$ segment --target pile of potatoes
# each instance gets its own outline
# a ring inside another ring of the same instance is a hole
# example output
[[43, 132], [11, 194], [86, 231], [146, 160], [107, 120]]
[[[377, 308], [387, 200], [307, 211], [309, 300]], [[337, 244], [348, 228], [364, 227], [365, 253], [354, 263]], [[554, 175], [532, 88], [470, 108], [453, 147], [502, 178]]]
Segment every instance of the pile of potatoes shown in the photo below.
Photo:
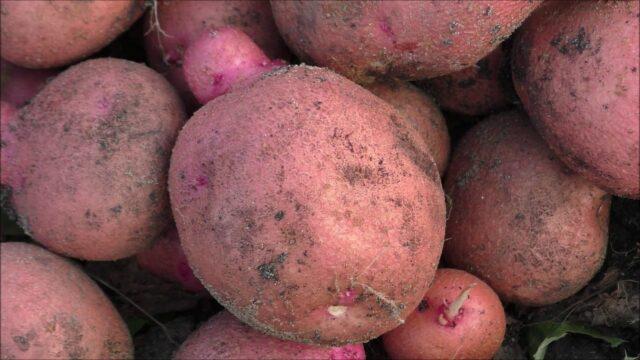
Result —
[[[363, 344], [380, 336], [390, 358], [492, 358], [505, 337], [506, 319], [503, 302], [535, 307], [556, 303], [578, 292], [595, 276], [606, 255], [611, 195], [640, 199], [638, 2], [545, 1], [326, 1], [31, 1], [0, 1], [2, 75], [1, 92], [1, 206], [35, 243], [4, 241], [1, 246], [1, 358], [133, 358], [134, 348], [127, 326], [108, 297], [80, 265], [86, 261], [111, 261], [133, 257], [140, 268], [193, 292], [209, 292], [225, 309], [201, 325], [174, 354], [176, 359], [264, 358], [365, 359]], [[103, 49], [124, 32], [138, 34], [147, 63], [105, 56]], [[482, 117], [452, 148], [446, 116], [453, 113]]]

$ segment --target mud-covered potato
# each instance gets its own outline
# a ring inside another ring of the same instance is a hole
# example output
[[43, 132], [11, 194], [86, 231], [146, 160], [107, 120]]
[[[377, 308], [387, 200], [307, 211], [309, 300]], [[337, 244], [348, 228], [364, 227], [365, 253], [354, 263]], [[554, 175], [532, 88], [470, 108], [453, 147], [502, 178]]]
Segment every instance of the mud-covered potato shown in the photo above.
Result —
[[475, 0], [453, 1], [382, 1], [378, 2], [356, 1], [272, 1], [273, 14], [277, 25], [285, 41], [301, 60], [328, 67], [360, 83], [369, 82], [377, 77], [396, 77], [406, 80], [416, 80], [434, 77], [461, 70], [474, 64], [487, 55], [514, 31], [533, 9], [540, 5], [540, 1], [481, 1]]
[[218, 29], [224, 27], [232, 27], [247, 34], [266, 53], [269, 58], [287, 58], [290, 54], [279, 34], [273, 19], [269, 2], [264, 0], [238, 1], [209, 1], [191, 0], [169, 1], [163, 0], [157, 2], [157, 14], [150, 10], [145, 19], [146, 34], [145, 39], [145, 47], [149, 63], [155, 69], [164, 75], [189, 103], [195, 103], [183, 74], [182, 65], [186, 49], [205, 31]]
[[182, 105], [177, 94], [162, 76], [143, 65], [120, 59], [96, 59], [75, 65], [52, 80], [26, 107], [22, 108], [2, 134], [3, 157], [2, 191], [23, 229], [36, 240], [52, 250], [69, 256], [91, 260], [107, 260], [128, 257], [147, 247], [155, 237], [161, 234], [169, 222], [169, 203], [166, 188], [166, 180], [171, 149], [184, 118]]
[[606, 252], [610, 199], [609, 195], [566, 167], [551, 151], [522, 114], [515, 112], [507, 112], [488, 118], [477, 125], [465, 135], [453, 154], [445, 181], [445, 190], [452, 200], [452, 208], [448, 222], [444, 256], [451, 265], [471, 272], [485, 281], [506, 301], [535, 306], [550, 304], [569, 297], [585, 286], [601, 266]]
[[173, 360], [216, 359], [292, 359], [309, 360], [313, 359], [322, 360], [365, 360], [365, 354], [363, 344], [351, 344], [340, 347], [321, 347], [289, 341], [281, 340], [261, 333], [242, 323], [227, 311], [222, 311], [210, 319], [187, 338], [175, 355]]
[[420, 83], [434, 97], [438, 104], [444, 110], [470, 116], [479, 116], [502, 110], [512, 103], [516, 98], [511, 79], [508, 54], [510, 42], [504, 42], [487, 56], [472, 66], [457, 72], [424, 81]]
[[409, 123], [410, 127], [414, 128], [426, 143], [442, 177], [447, 166], [450, 150], [450, 140], [446, 122], [440, 110], [432, 98], [408, 82], [400, 81], [388, 80], [384, 82], [377, 82], [366, 86], [367, 89], [390, 104], [400, 112]]
[[132, 341], [126, 325], [112, 304], [97, 285], [80, 269], [67, 260], [35, 245], [17, 242], [0, 243], [0, 283], [2, 290], [0, 294], [0, 358], [5, 359], [131, 359], [133, 355]]
[[515, 87], [525, 109], [539, 132], [560, 159], [572, 169], [609, 192], [622, 197], [640, 198], [640, 79], [640, 3], [636, 1], [557, 1], [548, 3], [528, 20], [515, 40], [512, 57], [512, 70]]
[[55, 0], [57, 1], [31, 0], [29, 1], [0, 1], [0, 39], [2, 58], [17, 65], [29, 68], [50, 68], [70, 64], [86, 57], [98, 51], [127, 29], [142, 15], [145, 3], [141, 0], [95, 1]]
[[285, 339], [325, 345], [365, 342], [400, 324], [417, 305], [432, 279], [440, 256], [444, 229], [444, 198], [437, 169], [422, 139], [400, 119], [401, 115], [388, 104], [368, 91], [326, 69], [304, 66], [293, 66], [271, 72], [252, 85], [235, 90], [211, 101], [193, 115], [181, 131], [172, 154], [169, 181], [172, 208], [183, 247], [195, 274], [220, 303], [243, 321], [264, 332]]

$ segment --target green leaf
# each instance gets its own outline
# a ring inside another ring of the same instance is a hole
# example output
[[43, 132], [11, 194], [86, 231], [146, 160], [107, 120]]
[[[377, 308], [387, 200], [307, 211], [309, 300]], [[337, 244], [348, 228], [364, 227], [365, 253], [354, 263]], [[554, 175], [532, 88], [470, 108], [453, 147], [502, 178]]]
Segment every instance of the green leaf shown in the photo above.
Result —
[[150, 323], [150, 321], [146, 318], [137, 317], [133, 317], [126, 320], [126, 323], [132, 336], [136, 335], [139, 331], [143, 329], [146, 325]]
[[625, 340], [618, 338], [604, 335], [600, 332], [590, 327], [578, 324], [566, 322], [559, 323], [551, 321], [547, 321], [534, 324], [528, 327], [527, 336], [529, 352], [532, 356], [534, 360], [543, 360], [548, 346], [553, 342], [563, 338], [570, 333], [580, 334], [585, 335], [608, 342], [612, 347], [616, 347], [625, 342]]

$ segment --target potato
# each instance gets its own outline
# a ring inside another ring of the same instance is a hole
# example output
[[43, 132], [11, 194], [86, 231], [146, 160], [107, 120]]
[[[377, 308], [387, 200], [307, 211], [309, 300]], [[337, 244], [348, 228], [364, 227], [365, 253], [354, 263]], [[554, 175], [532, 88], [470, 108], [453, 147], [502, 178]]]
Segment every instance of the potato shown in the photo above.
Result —
[[501, 42], [508, 37], [540, 2], [528, 1], [396, 1], [376, 2], [354, 1], [347, 2], [333, 1], [272, 1], [273, 14], [277, 25], [285, 41], [301, 60], [328, 67], [360, 83], [370, 82], [377, 77], [396, 77], [406, 80], [416, 80], [448, 74], [471, 66], [487, 55]]
[[262, 334], [239, 321], [227, 311], [222, 311], [214, 316], [193, 333], [189, 337], [181, 346], [174, 356], [174, 360], [211, 359], [326, 359], [338, 360], [365, 359], [365, 352], [362, 344], [352, 344], [341, 347], [319, 347], [282, 340]]
[[0, 59], [0, 99], [9, 103], [16, 107], [20, 107], [24, 105], [29, 101], [43, 88], [47, 81], [55, 75], [57, 71], [51, 70], [35, 70], [22, 68]]
[[521, 113], [507, 112], [489, 118], [479, 123], [465, 135], [453, 154], [445, 182], [445, 190], [452, 200], [452, 208], [447, 225], [447, 239], [444, 251], [445, 259], [453, 266], [470, 272], [487, 282], [505, 301], [534, 306], [550, 304], [569, 297], [585, 286], [601, 266], [606, 253], [610, 197], [606, 193], [567, 168], [557, 159]]
[[136, 259], [139, 267], [163, 279], [179, 283], [185, 290], [193, 292], [203, 291], [204, 287], [194, 275], [188, 263], [180, 242], [175, 226], [171, 226], [162, 237], [156, 240], [151, 248], [137, 254]]
[[[0, 104], [0, 132], [2, 139], [0, 149], [0, 177], [0, 184], [7, 184], [11, 182], [10, 177], [14, 172], [11, 168], [15, 166], [12, 160], [15, 156], [12, 151], [17, 143], [17, 140], [11, 130], [10, 130], [14, 123], [17, 112], [16, 107], [12, 104], [1, 99]], [[7, 192], [3, 185], [0, 197], [0, 204], [5, 208], [5, 202], [7, 201], [5, 193]]]
[[367, 89], [393, 106], [400, 112], [409, 123], [410, 127], [414, 128], [424, 140], [427, 144], [430, 152], [436, 164], [440, 175], [443, 175], [447, 165], [450, 149], [450, 140], [445, 119], [432, 98], [408, 82], [389, 80], [385, 82], [379, 82], [367, 85]]
[[150, 65], [165, 76], [176, 88], [188, 104], [195, 104], [195, 100], [191, 94], [182, 70], [182, 65], [185, 51], [190, 44], [205, 31], [226, 27], [233, 27], [248, 34], [269, 58], [289, 58], [288, 50], [280, 36], [272, 17], [270, 5], [267, 1], [195, 1], [182, 0], [178, 1], [161, 1], [157, 2], [156, 12], [150, 11], [145, 20], [146, 33], [145, 40], [145, 48]]
[[264, 332], [288, 340], [334, 346], [368, 341], [398, 325], [417, 305], [432, 279], [440, 256], [444, 230], [444, 198], [437, 169], [423, 140], [401, 120], [401, 115], [389, 105], [369, 92], [329, 70], [306, 66], [291, 66], [269, 73], [253, 84], [230, 92], [207, 103], [187, 123], [178, 137], [172, 154], [169, 181], [172, 207], [182, 245], [194, 273], [221, 304], [243, 321]]
[[5, 359], [127, 359], [133, 358], [133, 347], [131, 338], [126, 325], [114, 307], [98, 286], [80, 269], [67, 260], [35, 245], [17, 242], [0, 243], [1, 270], [0, 317], [0, 358]]
[[529, 21], [515, 41], [512, 67], [514, 83], [523, 105], [537, 129], [559, 158], [572, 169], [609, 192], [623, 197], [640, 198], [640, 116], [638, 112], [640, 105], [640, 79], [639, 22], [640, 6], [638, 2], [553, 2], [544, 7]]
[[424, 81], [420, 83], [429, 93], [433, 95], [437, 102], [444, 110], [470, 116], [479, 116], [502, 110], [512, 103], [516, 97], [511, 80], [510, 73], [508, 51], [508, 43], [503, 43], [475, 65], [457, 72]]
[[183, 66], [184, 76], [192, 93], [201, 104], [205, 104], [212, 99], [229, 91], [234, 87], [253, 82], [264, 73], [284, 65], [281, 61], [272, 62], [256, 44], [243, 32], [234, 28], [227, 28], [205, 31], [191, 43], [185, 52]]
[[180, 99], [163, 77], [143, 65], [120, 59], [97, 59], [83, 62], [63, 72], [52, 81], [21, 111], [7, 134], [2, 133], [2, 139], [13, 137], [2, 150], [11, 154], [6, 161], [14, 164], [7, 175], [8, 183], [2, 184], [20, 224], [33, 238], [55, 252], [87, 260], [111, 260], [130, 256], [150, 245], [152, 240], [164, 231], [170, 217], [166, 181], [171, 148], [185, 117]]
[[499, 349], [504, 338], [506, 330], [505, 312], [498, 296], [486, 283], [469, 273], [455, 269], [439, 269], [432, 284], [417, 309], [409, 316], [405, 324], [383, 335], [385, 351], [394, 359], [491, 359]]
[[0, 43], [2, 58], [14, 64], [29, 68], [50, 68], [70, 64], [91, 55], [105, 46], [130, 27], [143, 14], [144, 6], [143, 0], [105, 1], [87, 1], [59, 0], [53, 1], [32, 0], [28, 1], [0, 1]]

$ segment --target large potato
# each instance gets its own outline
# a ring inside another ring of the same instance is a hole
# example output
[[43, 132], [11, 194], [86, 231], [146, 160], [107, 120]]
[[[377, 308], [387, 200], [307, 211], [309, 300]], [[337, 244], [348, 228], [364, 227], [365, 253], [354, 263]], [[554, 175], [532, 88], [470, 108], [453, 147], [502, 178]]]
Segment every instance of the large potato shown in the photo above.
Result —
[[506, 301], [529, 305], [546, 305], [565, 299], [580, 290], [600, 268], [606, 252], [610, 198], [606, 193], [567, 168], [556, 158], [522, 114], [510, 112], [487, 118], [465, 135], [453, 154], [445, 182], [445, 188], [453, 203], [447, 226], [447, 240], [443, 256], [453, 266], [464, 269], [482, 278]]
[[0, 1], [0, 42], [2, 58], [17, 65], [29, 68], [50, 68], [69, 64], [86, 57], [101, 49], [127, 29], [143, 14], [144, 4], [142, 0], [95, 1], [57, 0], [55, 1], [31, 0], [29, 1]]
[[189, 45], [205, 31], [225, 27], [232, 27], [249, 35], [258, 46], [266, 53], [269, 58], [285, 58], [289, 56], [288, 50], [280, 36], [273, 19], [269, 2], [265, 0], [219, 1], [186, 0], [174, 1], [157, 1], [155, 12], [149, 12], [145, 19], [146, 34], [145, 39], [145, 48], [150, 65], [165, 76], [176, 88], [187, 102], [195, 104], [195, 100], [191, 94], [183, 74], [182, 65], [184, 53]]
[[340, 347], [322, 347], [281, 340], [261, 333], [242, 323], [227, 311], [222, 311], [211, 318], [187, 338], [175, 355], [174, 360], [236, 359], [240, 360], [253, 359], [289, 359], [310, 360], [314, 359], [323, 360], [365, 360], [365, 354], [363, 344], [351, 344]]
[[537, 129], [561, 160], [572, 169], [604, 189], [621, 197], [640, 198], [640, 69], [639, 30], [640, 3], [636, 1], [560, 1], [549, 3], [528, 20], [514, 43], [512, 70], [515, 86], [525, 108]]
[[437, 166], [441, 177], [444, 173], [448, 162], [450, 150], [450, 139], [446, 122], [440, 110], [432, 98], [408, 82], [388, 80], [384, 82], [377, 82], [366, 86], [367, 89], [393, 106], [401, 113], [408, 122], [410, 127], [414, 128], [427, 144], [430, 152]]
[[83, 272], [67, 260], [37, 246], [25, 243], [13, 242], [0, 243], [1, 288], [0, 299], [0, 358], [5, 359], [129, 359], [133, 357], [133, 345], [126, 325], [114, 307], [98, 286]]
[[8, 125], [9, 132], [3, 134], [2, 161], [11, 165], [3, 169], [3, 195], [7, 196], [22, 226], [34, 239], [56, 252], [83, 259], [96, 260], [118, 259], [132, 255], [146, 247], [164, 230], [169, 222], [169, 206], [166, 183], [170, 152], [177, 133], [184, 120], [182, 105], [176, 93], [162, 76], [140, 64], [118, 59], [88, 60], [72, 67], [55, 78]]
[[376, 77], [398, 77], [408, 81], [434, 77], [457, 71], [475, 64], [508, 37], [540, 2], [536, 1], [487, 1], [467, 0], [463, 1], [387, 1], [376, 2], [356, 1], [271, 1], [276, 23], [285, 41], [302, 60], [329, 67], [357, 82], [369, 82]]
[[253, 85], [237, 89], [209, 102], [188, 121], [179, 136], [172, 154], [169, 183], [172, 206], [182, 245], [195, 274], [218, 301], [243, 321], [267, 333], [285, 339], [327, 345], [367, 341], [398, 325], [417, 305], [432, 279], [440, 256], [444, 229], [444, 198], [437, 169], [424, 143], [391, 106], [364, 89], [328, 70], [305, 66], [283, 68], [263, 77]]

